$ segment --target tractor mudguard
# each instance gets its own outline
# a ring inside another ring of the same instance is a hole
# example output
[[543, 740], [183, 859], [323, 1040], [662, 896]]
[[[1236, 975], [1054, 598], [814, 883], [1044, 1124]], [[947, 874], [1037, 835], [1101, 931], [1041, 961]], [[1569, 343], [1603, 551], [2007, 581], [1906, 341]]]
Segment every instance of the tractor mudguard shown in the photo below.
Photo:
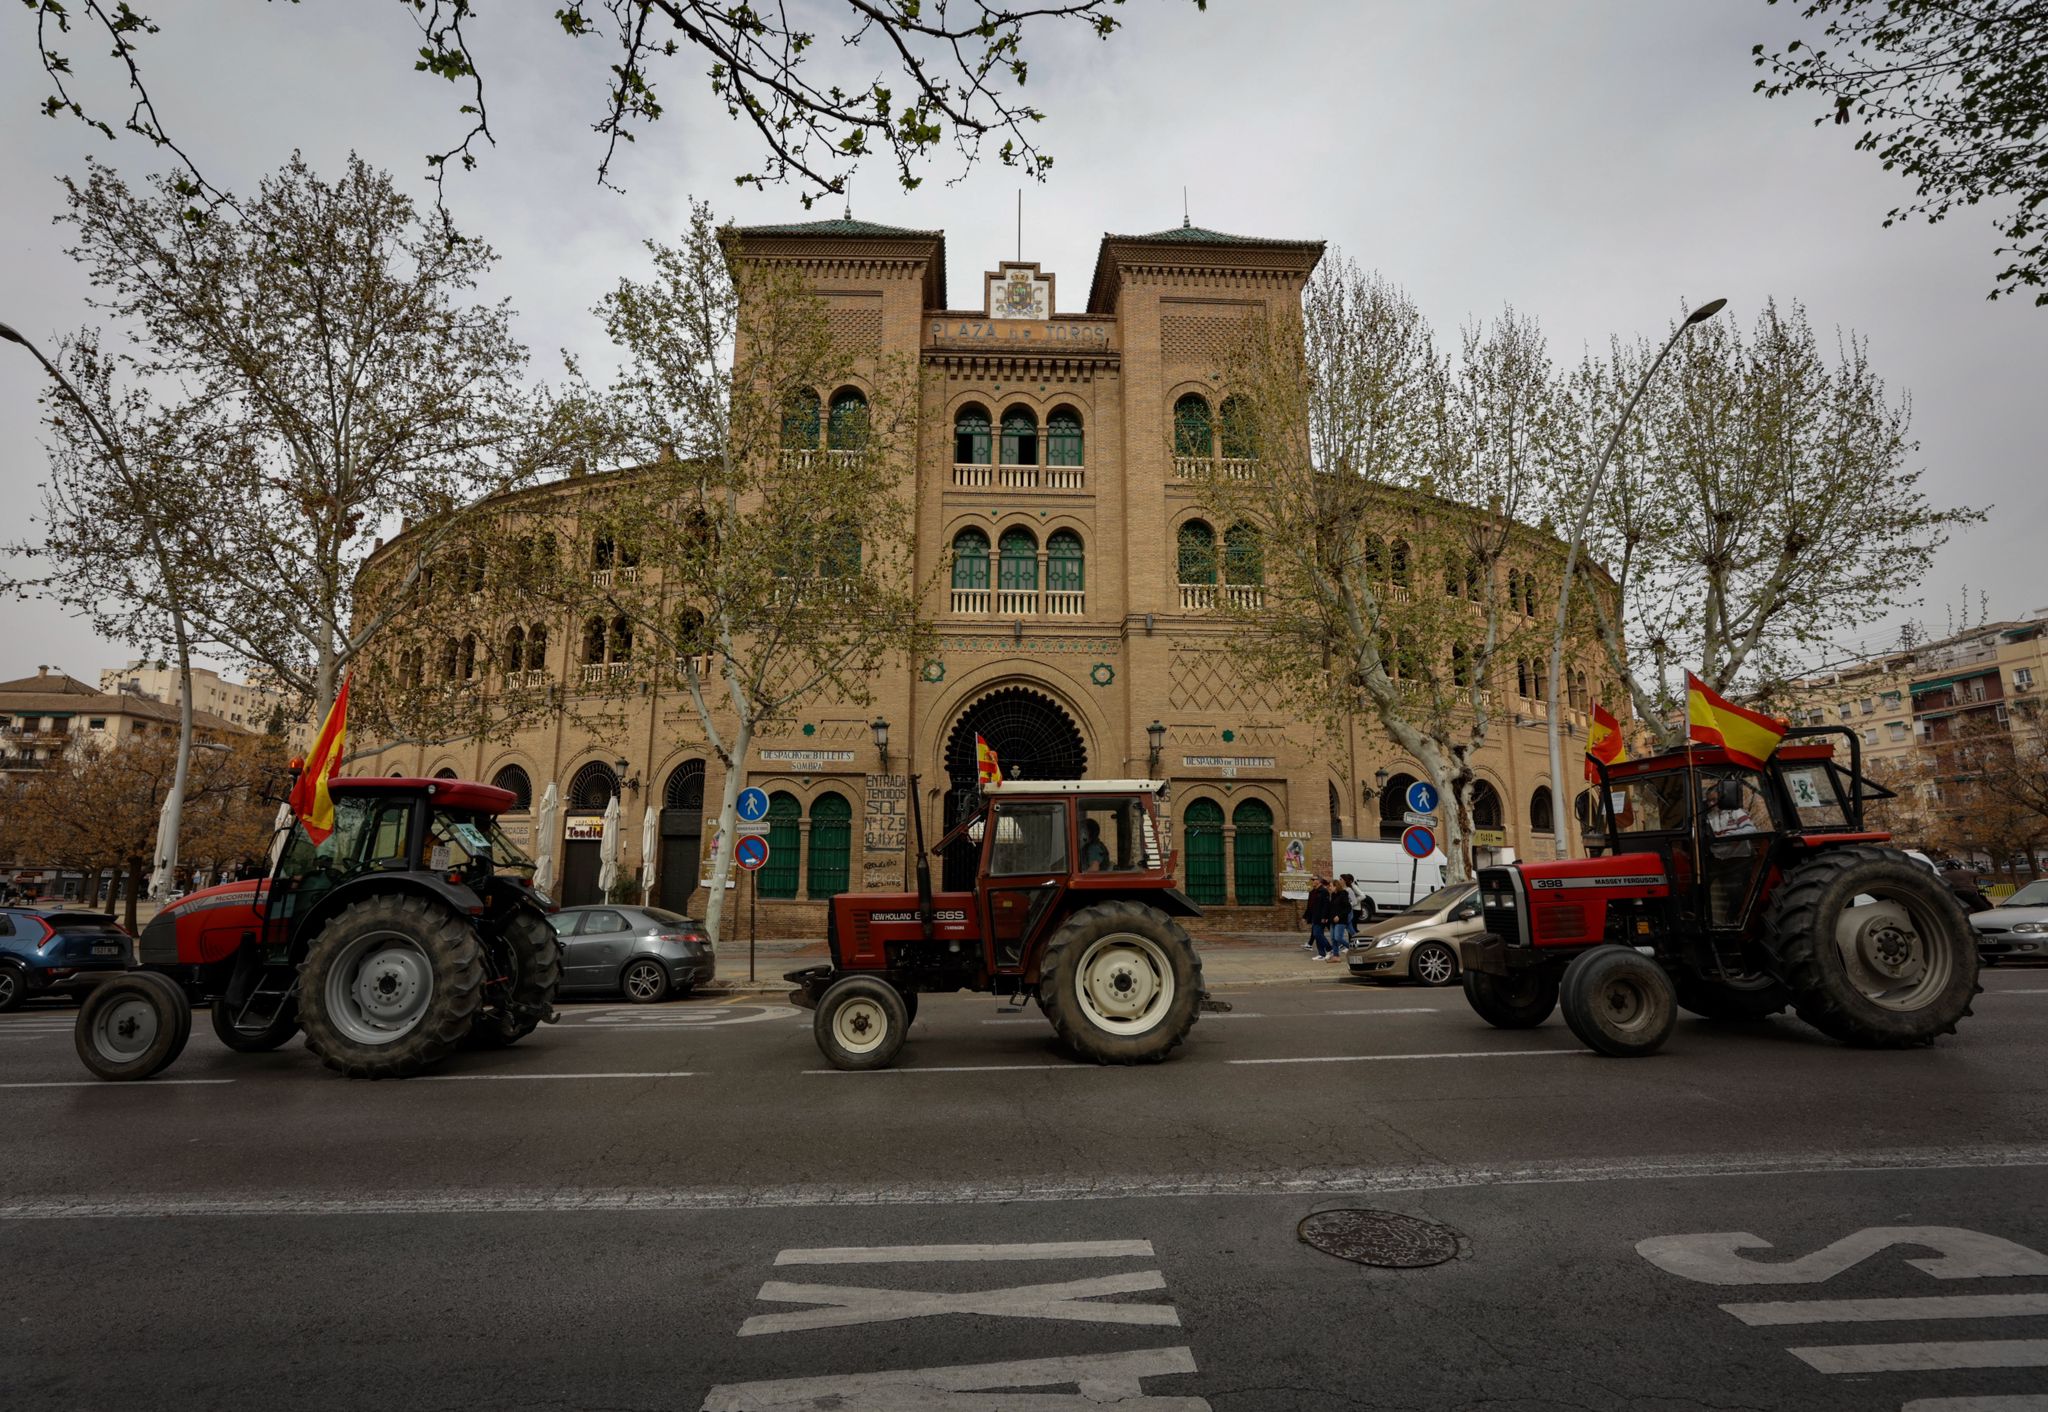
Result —
[[796, 987], [788, 997], [788, 1003], [799, 1008], [814, 1010], [825, 989], [841, 974], [832, 965], [810, 967], [786, 973], [783, 978]]
[[408, 893], [427, 897], [458, 915], [480, 921], [488, 910], [483, 899], [467, 885], [449, 884], [439, 874], [426, 872], [370, 872], [357, 875], [321, 895], [307, 914], [293, 918], [290, 937], [291, 954], [295, 962], [304, 958], [305, 946], [331, 916], [363, 897]]

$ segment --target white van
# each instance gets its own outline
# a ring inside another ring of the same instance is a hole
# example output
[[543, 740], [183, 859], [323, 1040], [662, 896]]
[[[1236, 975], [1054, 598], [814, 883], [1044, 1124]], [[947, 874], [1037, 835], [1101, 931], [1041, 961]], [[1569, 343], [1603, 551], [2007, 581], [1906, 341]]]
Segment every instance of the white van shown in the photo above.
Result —
[[1332, 872], [1339, 877], [1349, 872], [1376, 913], [1396, 913], [1444, 886], [1447, 861], [1440, 849], [1419, 860], [1410, 859], [1398, 841], [1344, 839], [1332, 839]]

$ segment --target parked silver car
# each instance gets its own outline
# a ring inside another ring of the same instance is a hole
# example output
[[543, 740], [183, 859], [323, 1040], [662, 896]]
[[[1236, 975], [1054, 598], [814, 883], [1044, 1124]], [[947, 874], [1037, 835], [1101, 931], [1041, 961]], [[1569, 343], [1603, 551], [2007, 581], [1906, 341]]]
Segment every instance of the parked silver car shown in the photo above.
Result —
[[1988, 910], [1972, 913], [1970, 922], [1977, 935], [1980, 958], [1990, 964], [2008, 958], [2048, 958], [2048, 879], [2036, 879]]
[[549, 917], [562, 947], [560, 993], [622, 993], [630, 1002], [649, 1003], [686, 995], [696, 986], [715, 977], [714, 947], [699, 922], [655, 906], [590, 905], [565, 908]]
[[1379, 981], [1410, 979], [1427, 986], [1447, 986], [1459, 980], [1458, 941], [1484, 934], [1476, 883], [1466, 882], [1447, 885], [1396, 914], [1388, 915], [1362, 930], [1347, 962], [1353, 976]]

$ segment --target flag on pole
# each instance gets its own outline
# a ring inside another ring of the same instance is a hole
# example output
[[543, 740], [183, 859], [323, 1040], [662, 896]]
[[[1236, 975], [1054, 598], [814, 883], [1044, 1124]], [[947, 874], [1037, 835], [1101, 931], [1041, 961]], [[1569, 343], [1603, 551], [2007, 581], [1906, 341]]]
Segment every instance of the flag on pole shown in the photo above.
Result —
[[977, 772], [978, 783], [983, 785], [1003, 783], [1003, 776], [996, 752], [978, 732], [975, 737]]
[[345, 678], [322, 727], [293, 787], [289, 802], [292, 812], [301, 822], [309, 839], [318, 844], [330, 835], [334, 826], [334, 808], [328, 785], [345, 754], [346, 720], [351, 675]]
[[1629, 758], [1620, 733], [1618, 719], [1602, 705], [1595, 702], [1592, 713], [1593, 719], [1586, 746], [1585, 778], [1590, 782], [1598, 782], [1599, 772], [1596, 763], [1610, 766]]
[[1731, 703], [1687, 672], [1687, 714], [1691, 741], [1723, 746], [1737, 763], [1761, 769], [1790, 727], [1788, 722]]

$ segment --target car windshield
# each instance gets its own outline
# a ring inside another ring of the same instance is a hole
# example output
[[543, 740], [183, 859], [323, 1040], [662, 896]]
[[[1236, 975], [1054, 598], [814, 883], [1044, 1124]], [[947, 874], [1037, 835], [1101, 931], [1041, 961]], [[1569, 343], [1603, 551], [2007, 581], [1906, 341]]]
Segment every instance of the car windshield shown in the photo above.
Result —
[[2032, 882], [2021, 888], [1999, 905], [2010, 907], [2048, 906], [2048, 879], [2040, 879]]
[[1448, 885], [1419, 900], [1402, 911], [1398, 915], [1408, 917], [1432, 914], [1449, 909], [1472, 894], [1476, 889], [1476, 884], [1468, 882]]

